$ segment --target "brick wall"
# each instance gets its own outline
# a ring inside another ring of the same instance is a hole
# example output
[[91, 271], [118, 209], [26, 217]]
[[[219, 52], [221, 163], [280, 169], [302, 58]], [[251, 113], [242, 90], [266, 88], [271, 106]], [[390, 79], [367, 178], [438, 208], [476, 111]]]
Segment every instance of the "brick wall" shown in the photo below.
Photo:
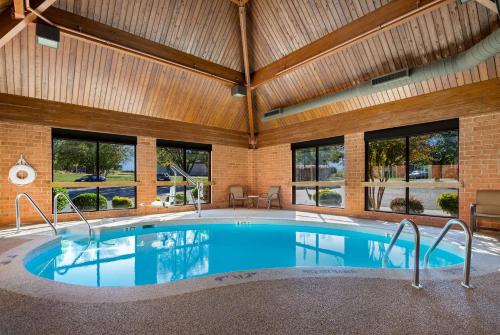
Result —
[[[52, 203], [50, 198], [51, 166], [51, 129], [47, 127], [30, 125], [0, 122], [0, 220], [0, 224], [15, 224], [15, 199], [18, 193], [25, 192], [29, 193], [39, 205], [42, 210], [46, 213], [51, 212]], [[8, 182], [8, 176], [9, 170], [18, 160], [21, 154], [35, 170], [37, 174], [37, 178], [34, 183], [24, 186], [16, 186]], [[23, 222], [41, 221], [41, 217], [36, 217], [35, 211], [28, 205], [26, 200], [22, 200], [21, 204], [22, 218]]]
[[[463, 186], [460, 191], [460, 216], [465, 222], [469, 223], [469, 204], [475, 202], [477, 190], [492, 189], [500, 190], [500, 113], [494, 114], [460, 118], [460, 176]], [[500, 221], [489, 221], [482, 219], [480, 222], [481, 227], [486, 227], [500, 229]]]
[[[276, 145], [252, 150], [221, 145], [214, 145], [212, 153], [212, 203], [205, 208], [224, 208], [228, 205], [227, 192], [229, 186], [235, 184], [247, 185], [249, 194], [265, 193], [271, 185], [281, 185], [282, 206], [291, 209], [395, 221], [408, 217], [421, 224], [443, 225], [448, 219], [364, 211], [364, 190], [360, 184], [364, 179], [364, 134], [360, 132], [345, 135], [345, 157], [346, 198], [345, 209], [292, 205], [292, 153], [289, 144]], [[2, 158], [0, 162], [0, 225], [12, 225], [15, 221], [14, 199], [17, 194], [24, 191], [30, 193], [46, 213], [51, 212], [51, 132], [49, 127], [14, 123], [0, 122], [0, 154]], [[469, 204], [475, 201], [475, 194], [478, 189], [500, 189], [500, 113], [460, 118], [460, 179], [464, 186], [460, 190], [460, 218], [468, 222], [469, 218]], [[185, 206], [168, 209], [158, 209], [140, 204], [149, 204], [156, 196], [156, 139], [149, 137], [138, 137], [137, 152], [137, 209], [117, 211], [86, 213], [89, 218], [146, 214], [175, 211], [192, 210], [192, 206]], [[18, 159], [21, 152], [39, 175], [35, 183], [24, 187], [14, 186], [7, 181], [8, 170]], [[23, 201], [23, 223], [40, 222], [40, 217]], [[483, 227], [500, 229], [500, 222], [485, 222], [481, 223]], [[77, 219], [73, 214], [62, 214], [62, 220]]]
[[[364, 133], [345, 134], [345, 157], [346, 201], [344, 209], [296, 205], [292, 205], [291, 182], [292, 156], [290, 145], [279, 145], [261, 148], [254, 152], [256, 163], [254, 167], [256, 178], [254, 187], [260, 192], [265, 191], [268, 186], [272, 184], [283, 185], [282, 195], [285, 208], [309, 211], [328, 214], [352, 216], [392, 221], [399, 221], [405, 218], [409, 218], [420, 224], [441, 226], [449, 219], [445, 218], [364, 211], [364, 188], [360, 186], [364, 178], [364, 149]], [[480, 189], [500, 189], [500, 113], [460, 118], [460, 181], [464, 184], [459, 191], [460, 199], [460, 219], [469, 222], [469, 204], [475, 201], [476, 191]], [[500, 230], [500, 221], [481, 221], [481, 226]]]
[[249, 150], [245, 148], [241, 148], [218, 145], [213, 145], [212, 158], [212, 208], [223, 208], [228, 207], [228, 188], [232, 185], [249, 185]]
[[290, 144], [281, 145], [266, 147], [251, 151], [250, 155], [252, 156], [253, 163], [252, 167], [253, 171], [249, 173], [253, 176], [252, 193], [256, 195], [268, 192], [270, 186], [281, 186], [281, 194], [282, 206], [289, 208], [291, 205], [291, 193], [292, 171], [292, 160]]
[[[51, 128], [27, 124], [0, 122], [0, 190], [0, 226], [11, 225], [15, 224], [15, 198], [18, 193], [23, 192], [29, 193], [39, 205], [44, 212], [52, 219], [50, 213], [52, 209], [52, 192], [51, 185], [52, 175]], [[193, 206], [180, 206], [172, 208], [155, 208], [148, 206], [156, 197], [156, 139], [151, 137], [137, 137], [137, 180], [136, 209], [93, 212], [86, 212], [85, 216], [90, 219], [99, 218], [150, 214], [193, 210]], [[227, 189], [230, 184], [248, 184], [248, 149], [219, 145], [214, 145], [212, 153], [212, 180], [214, 184], [212, 188], [212, 203], [203, 207], [207, 208], [219, 208], [227, 206]], [[8, 183], [8, 174], [10, 167], [16, 163], [21, 153], [37, 173], [37, 179], [33, 184], [21, 187]], [[43, 221], [26, 201], [21, 201], [22, 223], [38, 223]], [[79, 219], [75, 214], [60, 214], [59, 219], [63, 221]]]

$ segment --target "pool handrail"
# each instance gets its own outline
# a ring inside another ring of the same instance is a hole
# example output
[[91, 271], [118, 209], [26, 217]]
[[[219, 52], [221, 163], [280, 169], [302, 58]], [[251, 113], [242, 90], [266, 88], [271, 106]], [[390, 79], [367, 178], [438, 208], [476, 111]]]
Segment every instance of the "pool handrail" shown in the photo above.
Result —
[[92, 230], [90, 225], [89, 223], [78, 208], [77, 207], [65, 193], [60, 192], [55, 195], [53, 201], [54, 206], [53, 204], [54, 209], [53, 210], [54, 226], [57, 225], [58, 211], [57, 204], [58, 198], [62, 196], [63, 197], [67, 200], [69, 204], [86, 224], [87, 224], [88, 228], [89, 238], [91, 238], [92, 234]]
[[20, 205], [20, 198], [25, 197], [38, 213], [44, 220], [53, 230], [55, 235], [57, 235], [57, 231], [55, 227], [48, 218], [43, 212], [32, 197], [28, 194], [28, 193], [24, 192], [23, 193], [19, 193], [16, 197], [15, 201], [16, 219], [16, 234], [20, 232], [21, 220], [21, 213], [19, 203]]
[[420, 247], [420, 235], [418, 227], [414, 222], [408, 219], [403, 219], [399, 224], [396, 231], [393, 236], [390, 242], [389, 246], [387, 250], [384, 254], [382, 261], [385, 268], [387, 261], [387, 259], [394, 245], [398, 239], [401, 233], [405, 226], [410, 225], [413, 229], [415, 234], [414, 241], [415, 246], [414, 267], [414, 275], [412, 283], [412, 286], [417, 289], [423, 288], [419, 281], [419, 271], [420, 271], [419, 267]]
[[464, 278], [460, 285], [466, 288], [470, 289], [474, 288], [470, 285], [471, 257], [473, 235], [469, 227], [461, 220], [457, 219], [450, 219], [447, 223], [443, 228], [433, 244], [426, 253], [424, 257], [424, 266], [427, 267], [429, 258], [431, 254], [436, 248], [441, 241], [451, 228], [455, 225], [459, 225], [463, 229], [466, 236], [466, 241], [464, 262], [463, 273]]
[[[198, 213], [198, 217], [201, 217], [201, 194], [203, 191], [203, 183], [195, 180], [185, 171], [175, 164], [171, 163], [170, 168], [174, 171], [174, 175], [178, 173], [182, 176], [190, 183], [196, 187], [198, 191], [197, 197], [197, 201], [196, 204], [193, 198], [193, 204]], [[174, 188], [175, 186], [175, 178], [174, 180]]]

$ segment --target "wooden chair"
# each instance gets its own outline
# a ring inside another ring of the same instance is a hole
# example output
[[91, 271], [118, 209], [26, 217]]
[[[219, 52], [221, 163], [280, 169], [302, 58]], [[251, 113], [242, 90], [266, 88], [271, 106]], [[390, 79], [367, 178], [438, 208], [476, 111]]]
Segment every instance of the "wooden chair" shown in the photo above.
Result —
[[477, 218], [483, 218], [495, 220], [500, 220], [500, 190], [478, 190], [476, 194], [476, 203], [471, 204], [470, 209], [470, 227], [472, 231], [479, 231], [479, 226], [477, 222]]
[[281, 208], [280, 194], [280, 186], [271, 186], [269, 189], [268, 193], [266, 193], [260, 194], [257, 203], [257, 209], [259, 206], [259, 204], [261, 200], [266, 201], [267, 203], [267, 208], [270, 209], [272, 205], [273, 200], [277, 200], [278, 204], [278, 208], [282, 209]]
[[248, 200], [244, 187], [240, 185], [234, 185], [229, 187], [229, 206], [231, 207], [232, 206], [234, 210], [235, 208], [237, 200], [238, 201], [242, 201], [242, 206], [245, 207], [246, 203]]

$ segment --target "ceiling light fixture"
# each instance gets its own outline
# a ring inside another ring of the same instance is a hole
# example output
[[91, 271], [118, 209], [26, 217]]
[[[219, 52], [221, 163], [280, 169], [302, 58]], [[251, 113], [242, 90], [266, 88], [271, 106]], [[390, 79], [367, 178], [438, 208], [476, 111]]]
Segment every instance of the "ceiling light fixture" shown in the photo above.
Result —
[[246, 87], [243, 85], [236, 85], [231, 88], [231, 95], [234, 97], [242, 97], [246, 96]]
[[36, 24], [36, 31], [37, 43], [44, 46], [52, 48], [58, 48], [60, 39], [60, 33], [59, 29], [51, 25], [45, 23], [38, 20]]

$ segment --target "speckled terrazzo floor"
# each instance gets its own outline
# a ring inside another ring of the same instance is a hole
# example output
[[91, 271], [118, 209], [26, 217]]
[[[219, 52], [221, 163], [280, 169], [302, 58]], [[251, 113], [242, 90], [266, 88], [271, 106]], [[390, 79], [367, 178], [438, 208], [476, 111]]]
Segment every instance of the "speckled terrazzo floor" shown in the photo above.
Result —
[[339, 278], [306, 278], [256, 282], [224, 287], [155, 300], [116, 304], [74, 304], [34, 298], [0, 290], [0, 334], [241, 334], [453, 334], [497, 334], [500, 327], [500, 272], [474, 279], [477, 288], [472, 291], [463, 289], [458, 282], [427, 282], [424, 290], [413, 290], [407, 281], [381, 279]]
[[[425, 289], [417, 291], [410, 286], [410, 278], [405, 280], [370, 278], [330, 277], [326, 278], [295, 278], [250, 282], [150, 300], [116, 303], [77, 303], [34, 297], [0, 289], [0, 335], [19, 334], [227, 334], [500, 334], [500, 264], [493, 265], [493, 273], [472, 279], [475, 290], [467, 290], [460, 286], [460, 280], [424, 281]], [[9, 238], [0, 240], [0, 254], [30, 240], [13, 236], [11, 231], [0, 231]], [[494, 254], [500, 253], [498, 237], [476, 239], [476, 247]], [[314, 214], [279, 211], [280, 217], [286, 216], [311, 219]], [[220, 215], [214, 211], [205, 215]], [[348, 218], [340, 218], [350, 222], [355, 220]]]

